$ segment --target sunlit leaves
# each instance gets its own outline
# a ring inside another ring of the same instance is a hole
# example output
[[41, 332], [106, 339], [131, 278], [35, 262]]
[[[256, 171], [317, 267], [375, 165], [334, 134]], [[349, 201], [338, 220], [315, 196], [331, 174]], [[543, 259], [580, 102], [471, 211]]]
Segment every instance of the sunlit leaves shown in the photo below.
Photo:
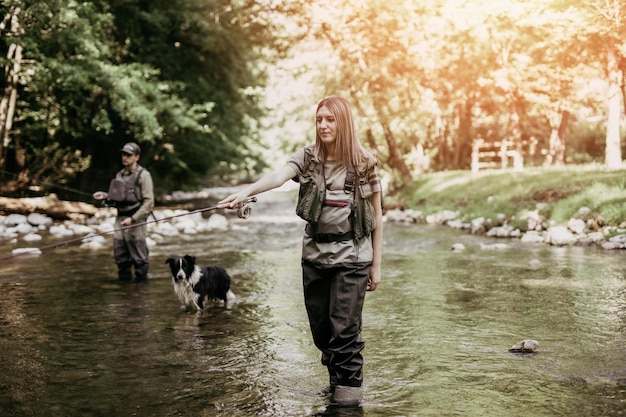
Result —
[[[377, 148], [394, 170], [400, 168], [391, 156], [393, 147], [406, 154], [419, 143], [435, 163], [430, 165], [439, 169], [468, 167], [472, 140], [478, 137], [494, 141], [506, 139], [522, 142], [531, 137], [546, 146], [554, 126], [554, 117], [564, 111], [581, 116], [597, 113], [602, 100], [601, 66], [604, 52], [586, 39], [600, 39], [604, 33], [620, 36], [616, 19], [620, 1], [473, 0], [409, 1], [366, 1], [352, 0], [339, 4], [328, 1], [316, 1], [309, 12], [313, 15], [312, 34], [321, 42], [324, 59], [334, 58], [326, 73], [326, 91], [348, 95], [357, 105], [365, 134], [371, 132]], [[594, 22], [599, 19], [600, 9], [605, 9], [603, 18], [614, 17], [611, 29], [597, 30]], [[596, 87], [593, 92], [585, 87], [585, 82]]]

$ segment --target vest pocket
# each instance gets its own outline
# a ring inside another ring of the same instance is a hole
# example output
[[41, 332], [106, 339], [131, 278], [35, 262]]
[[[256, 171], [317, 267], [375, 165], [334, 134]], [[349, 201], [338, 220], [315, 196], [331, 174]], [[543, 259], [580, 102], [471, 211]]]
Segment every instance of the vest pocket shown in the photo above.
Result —
[[351, 216], [354, 207], [352, 197], [352, 195], [346, 195], [343, 190], [327, 190], [322, 211], [316, 232], [320, 234], [344, 234], [352, 231]]
[[355, 230], [354, 230], [357, 240], [365, 236], [369, 236], [376, 227], [376, 216], [374, 207], [370, 199], [363, 199], [361, 204], [356, 204], [354, 224]]
[[313, 223], [317, 223], [321, 215], [324, 201], [324, 190], [312, 176], [301, 176], [300, 181], [299, 197], [296, 209], [296, 214], [307, 222]]

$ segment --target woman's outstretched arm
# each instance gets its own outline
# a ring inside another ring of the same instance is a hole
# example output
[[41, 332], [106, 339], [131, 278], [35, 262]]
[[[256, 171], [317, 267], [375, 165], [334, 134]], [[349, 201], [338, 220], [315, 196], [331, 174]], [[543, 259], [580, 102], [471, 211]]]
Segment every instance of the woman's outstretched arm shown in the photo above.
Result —
[[296, 176], [295, 170], [289, 165], [286, 165], [281, 168], [265, 175], [255, 182], [245, 187], [240, 191], [232, 194], [220, 201], [218, 205], [228, 204], [228, 207], [233, 208], [250, 197], [281, 186], [286, 182]]

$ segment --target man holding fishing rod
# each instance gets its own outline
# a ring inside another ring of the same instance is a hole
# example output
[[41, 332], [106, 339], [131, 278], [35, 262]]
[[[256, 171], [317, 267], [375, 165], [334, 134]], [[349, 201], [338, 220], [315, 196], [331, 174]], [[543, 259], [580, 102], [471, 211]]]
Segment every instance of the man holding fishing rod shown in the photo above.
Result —
[[117, 216], [115, 221], [114, 242], [114, 258], [118, 268], [118, 276], [120, 281], [128, 281], [132, 279], [132, 270], [134, 266], [136, 282], [143, 282], [148, 279], [149, 261], [149, 252], [146, 241], [147, 231], [146, 219], [154, 207], [153, 183], [150, 172], [138, 164], [141, 152], [140, 146], [133, 142], [128, 142], [121, 148], [123, 169], [119, 171], [110, 184], [109, 192], [98, 191], [93, 194], [94, 199], [103, 201], [105, 205], [117, 207]]

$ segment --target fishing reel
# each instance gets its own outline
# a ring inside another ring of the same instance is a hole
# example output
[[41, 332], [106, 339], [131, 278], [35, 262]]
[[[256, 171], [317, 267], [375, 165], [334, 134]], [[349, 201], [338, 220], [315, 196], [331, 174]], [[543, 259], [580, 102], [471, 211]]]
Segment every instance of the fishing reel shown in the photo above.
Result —
[[237, 210], [237, 214], [239, 218], [244, 219], [248, 219], [252, 211], [252, 209], [248, 204], [248, 203], [252, 203], [257, 201], [257, 197], [249, 197]]

